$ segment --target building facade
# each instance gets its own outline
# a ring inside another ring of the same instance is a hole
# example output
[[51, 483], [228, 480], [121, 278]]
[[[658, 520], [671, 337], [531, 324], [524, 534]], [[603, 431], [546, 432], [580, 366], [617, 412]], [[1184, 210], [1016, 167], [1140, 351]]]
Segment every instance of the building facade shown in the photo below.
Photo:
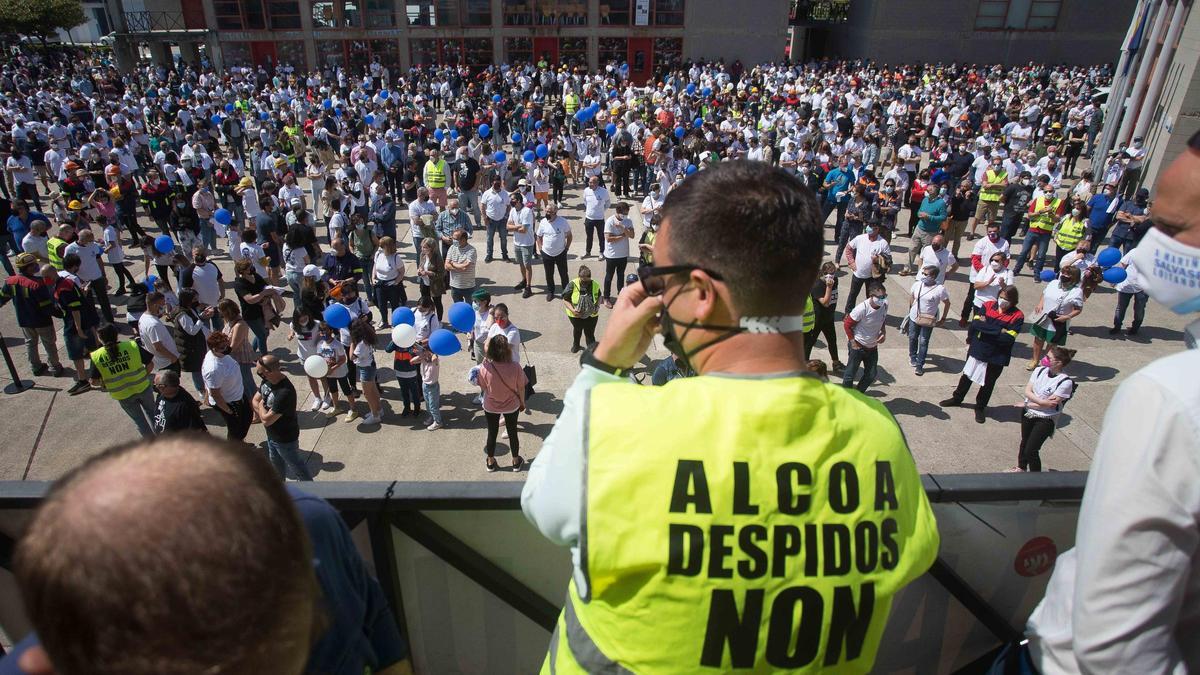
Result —
[[633, 78], [646, 79], [657, 67], [687, 59], [718, 58], [754, 63], [781, 59], [787, 38], [788, 0], [756, 0], [747, 4], [722, 0], [201, 0], [182, 0], [203, 8], [203, 23], [214, 32], [208, 44], [212, 60], [219, 66], [287, 63], [300, 70], [339, 65], [358, 71], [376, 58], [395, 72], [415, 64], [464, 63], [475, 68], [502, 62], [545, 60], [553, 64], [574, 64], [596, 69], [610, 62], [629, 62]]
[[882, 63], [959, 62], [1022, 64], [1032, 61], [1047, 63], [1086, 64], [1113, 62], [1135, 7], [1135, 0], [927, 0], [918, 3], [877, 0], [850, 0], [848, 20], [837, 25], [808, 27], [793, 47], [793, 53], [807, 57], [870, 58]]

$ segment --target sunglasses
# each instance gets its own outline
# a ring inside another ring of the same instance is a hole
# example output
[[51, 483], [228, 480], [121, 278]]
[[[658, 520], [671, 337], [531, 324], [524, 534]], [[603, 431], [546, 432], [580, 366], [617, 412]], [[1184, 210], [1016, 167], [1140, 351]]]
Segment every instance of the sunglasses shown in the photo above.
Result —
[[716, 272], [697, 265], [684, 264], [682, 265], [658, 266], [641, 266], [638, 270], [638, 277], [647, 295], [652, 296], [660, 296], [666, 291], [668, 278], [675, 275], [687, 273], [697, 269], [704, 272], [716, 280], [723, 281], [723, 276]]

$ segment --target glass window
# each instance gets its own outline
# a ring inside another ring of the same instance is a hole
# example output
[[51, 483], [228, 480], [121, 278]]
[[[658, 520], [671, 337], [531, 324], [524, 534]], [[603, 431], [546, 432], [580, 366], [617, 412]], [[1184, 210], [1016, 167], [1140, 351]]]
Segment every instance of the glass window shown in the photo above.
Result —
[[357, 78], [366, 70], [370, 62], [371, 56], [367, 41], [363, 40], [353, 40], [347, 41], [349, 70]]
[[410, 0], [406, 5], [406, 13], [410, 26], [451, 26], [458, 25], [458, 0], [420, 0], [415, 2]]
[[450, 40], [443, 40], [439, 41], [440, 52], [440, 63], [444, 65], [453, 64], [461, 64], [463, 61], [463, 47], [462, 40], [452, 39]]
[[505, 61], [511, 64], [519, 62], [532, 62], [533, 46], [531, 38], [515, 37], [505, 38], [504, 44], [505, 46]]
[[358, 0], [346, 0], [343, 9], [343, 13], [341, 25], [345, 27], [362, 27], [362, 19]]
[[395, 26], [395, 13], [394, 0], [366, 0], [366, 28], [389, 28]]
[[1057, 21], [1061, 6], [1061, 0], [1033, 0], [1030, 7], [1026, 29], [1031, 30], [1055, 30], [1057, 26]]
[[410, 42], [410, 53], [412, 65], [435, 65], [439, 63], [438, 39], [412, 39]]
[[464, 15], [463, 20], [463, 25], [470, 26], [488, 26], [492, 25], [491, 11], [491, 5], [490, 0], [463, 0]]
[[233, 66], [247, 66], [252, 64], [251, 52], [249, 43], [243, 42], [224, 42], [221, 44], [224, 63], [226, 68]]
[[627, 60], [628, 48], [628, 40], [624, 38], [601, 37], [599, 40], [599, 50], [598, 55], [599, 65], [601, 68], [611, 62], [621, 63]]
[[321, 68], [329, 68], [346, 65], [343, 42], [339, 40], [318, 40], [316, 43], [317, 61]]
[[265, 17], [262, 4], [262, 0], [241, 0], [245, 26], [248, 30], [264, 30], [266, 27]]
[[282, 41], [276, 43], [276, 49], [279, 62], [282, 65], [291, 65], [297, 72], [301, 72], [307, 69], [304, 41]]
[[654, 24], [661, 26], [665, 25], [672, 26], [682, 26], [684, 22], [684, 10], [685, 0], [654, 0]]
[[337, 20], [335, 16], [334, 2], [320, 0], [313, 3], [312, 8], [312, 18], [314, 28], [337, 28]]
[[243, 23], [240, 6], [238, 2], [235, 1], [231, 2], [215, 2], [213, 6], [218, 29], [229, 30], [239, 30], [243, 29]]
[[[518, 8], [522, 14], [528, 13], [532, 7], [532, 20], [534, 25], [552, 25], [579, 26], [587, 24], [587, 3], [583, 0], [527, 0], [523, 3], [512, 3], [515, 12]], [[509, 24], [513, 25], [525, 25], [523, 24]]]
[[446, 26], [455, 26], [459, 25], [459, 21], [458, 0], [436, 0], [436, 17], [437, 25]]
[[1055, 30], [1062, 3], [1061, 0], [981, 0], [977, 13], [975, 23], [975, 30]]
[[583, 37], [574, 37], [572, 38], [560, 38], [558, 59], [560, 64], [587, 66], [587, 38]]
[[493, 61], [493, 42], [491, 38], [469, 38], [463, 40], [463, 50], [464, 62], [469, 66], [480, 67], [490, 65]]
[[394, 73], [396, 73], [400, 63], [399, 54], [399, 42], [394, 39], [379, 39], [370, 41], [370, 50], [373, 58], [377, 58], [380, 63], [385, 66]]
[[268, 3], [268, 7], [270, 19], [270, 26], [272, 30], [295, 30], [301, 28], [300, 8], [298, 0], [290, 1], [273, 1]]
[[654, 49], [653, 60], [655, 68], [677, 68], [680, 64], [682, 60], [682, 38], [654, 38]]
[[630, 24], [631, 15], [630, 10], [631, 0], [600, 0], [599, 7], [599, 19], [601, 25], [626, 26]]
[[532, 25], [532, 8], [531, 3], [535, 0], [503, 0], [502, 9], [504, 17], [504, 24], [520, 26]]

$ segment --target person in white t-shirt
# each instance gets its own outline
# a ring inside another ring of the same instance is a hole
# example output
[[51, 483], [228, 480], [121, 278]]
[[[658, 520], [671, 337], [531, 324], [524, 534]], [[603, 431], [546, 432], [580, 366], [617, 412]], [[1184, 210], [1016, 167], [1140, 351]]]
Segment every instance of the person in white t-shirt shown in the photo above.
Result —
[[532, 283], [533, 279], [532, 264], [536, 252], [535, 227], [534, 221], [535, 215], [533, 209], [526, 205], [520, 195], [514, 194], [509, 196], [509, 206], [506, 228], [512, 235], [515, 251], [515, 259], [520, 269], [521, 279], [515, 286], [515, 290], [522, 290], [522, 297], [527, 298], [532, 296]]
[[546, 215], [537, 226], [535, 233], [538, 252], [542, 259], [548, 290], [547, 301], [552, 302], [556, 299], [554, 272], [556, 268], [564, 288], [570, 281], [567, 270], [567, 253], [572, 241], [572, 234], [570, 226], [566, 219], [558, 215], [557, 208], [553, 203], [546, 208]]
[[106, 259], [113, 270], [118, 279], [118, 287], [114, 293], [119, 296], [125, 294], [126, 288], [126, 280], [131, 285], [137, 282], [125, 265], [125, 254], [120, 241], [119, 231], [114, 223], [110, 222], [103, 230], [103, 248]]
[[1113, 286], [1118, 293], [1117, 304], [1113, 320], [1113, 326], [1109, 331], [1109, 335], [1115, 335], [1120, 333], [1130, 302], [1134, 303], [1133, 323], [1128, 330], [1128, 335], [1134, 336], [1138, 333], [1144, 319], [1146, 305], [1148, 300], [1148, 294], [1143, 290], [1140, 278], [1141, 274], [1133, 258], [1133, 251], [1123, 257], [1117, 266], [1126, 270], [1127, 276], [1125, 280]]
[[956, 259], [945, 245], [945, 237], [938, 233], [920, 252], [920, 256], [922, 268], [932, 265], [939, 269], [938, 284], [944, 284], [947, 275], [956, 272], [959, 266]]
[[[872, 279], [866, 283], [867, 299], [848, 312], [843, 322], [848, 341], [849, 351], [848, 361], [843, 372], [842, 386], [847, 387], [855, 386], [860, 391], [865, 393], [875, 379], [878, 362], [878, 347], [886, 341], [887, 292], [883, 282]], [[862, 376], [857, 385], [853, 384], [860, 365], [862, 366]]]
[[1024, 412], [1021, 422], [1021, 438], [1017, 466], [1008, 471], [1015, 472], [1027, 471], [1038, 472], [1042, 470], [1040, 450], [1046, 440], [1052, 436], [1064, 405], [1074, 394], [1075, 382], [1061, 371], [1071, 362], [1075, 351], [1054, 345], [1047, 353], [1049, 366], [1039, 366], [1033, 371], [1024, 391]]
[[854, 306], [861, 290], [866, 282], [874, 277], [877, 256], [890, 256], [891, 252], [889, 243], [880, 235], [879, 221], [876, 219], [867, 223], [867, 231], [857, 236], [848, 243], [845, 255], [852, 271], [851, 286], [848, 294], [844, 312], [848, 314]]
[[[922, 269], [922, 276], [910, 287], [910, 301], [907, 331], [909, 338], [909, 352], [910, 364], [918, 376], [923, 375], [929, 342], [934, 326], [943, 326], [950, 307], [949, 295], [943, 284], [938, 282], [939, 268], [933, 265], [928, 265]], [[942, 310], [939, 315], [938, 308], [940, 303]]]
[[974, 284], [980, 274], [986, 271], [995, 253], [1000, 252], [1005, 254], [1006, 267], [1011, 256], [1010, 249], [1010, 242], [1001, 236], [999, 222], [991, 221], [986, 224], [986, 236], [975, 243], [971, 256], [971, 266], [969, 272], [969, 282], [968, 293], [963, 305], [959, 323], [960, 327], [966, 327], [969, 321], [974, 308], [983, 306], [974, 299], [976, 291]]
[[1000, 291], [1014, 283], [1013, 274], [1009, 266], [1010, 260], [1006, 254], [1000, 251], [993, 253], [987, 264], [974, 275], [975, 280], [970, 284], [975, 292], [973, 306], [976, 311], [981, 311], [985, 302], [998, 300]]
[[633, 222], [628, 216], [630, 207], [626, 202], [620, 202], [615, 207], [615, 214], [607, 219], [604, 225], [604, 238], [603, 255], [606, 265], [606, 270], [603, 289], [606, 307], [613, 309], [614, 300], [611, 292], [611, 283], [615, 277], [618, 295], [624, 287], [625, 272], [630, 252], [630, 242], [634, 236]]

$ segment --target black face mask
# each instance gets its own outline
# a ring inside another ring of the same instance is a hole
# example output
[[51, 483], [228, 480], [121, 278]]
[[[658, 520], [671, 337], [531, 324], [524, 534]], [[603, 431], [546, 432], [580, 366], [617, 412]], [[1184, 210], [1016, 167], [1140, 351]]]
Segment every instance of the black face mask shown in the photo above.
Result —
[[[670, 303], [665, 303], [660, 314], [660, 326], [665, 348], [676, 357], [686, 370], [693, 373], [697, 372], [689, 358], [704, 350], [745, 331], [744, 327], [706, 324], [695, 322], [677, 322], [669, 314]], [[724, 330], [724, 334], [690, 351], [686, 350], [682, 344], [682, 340], [691, 329]], [[684, 326], [683, 334], [676, 334], [676, 325]]]

